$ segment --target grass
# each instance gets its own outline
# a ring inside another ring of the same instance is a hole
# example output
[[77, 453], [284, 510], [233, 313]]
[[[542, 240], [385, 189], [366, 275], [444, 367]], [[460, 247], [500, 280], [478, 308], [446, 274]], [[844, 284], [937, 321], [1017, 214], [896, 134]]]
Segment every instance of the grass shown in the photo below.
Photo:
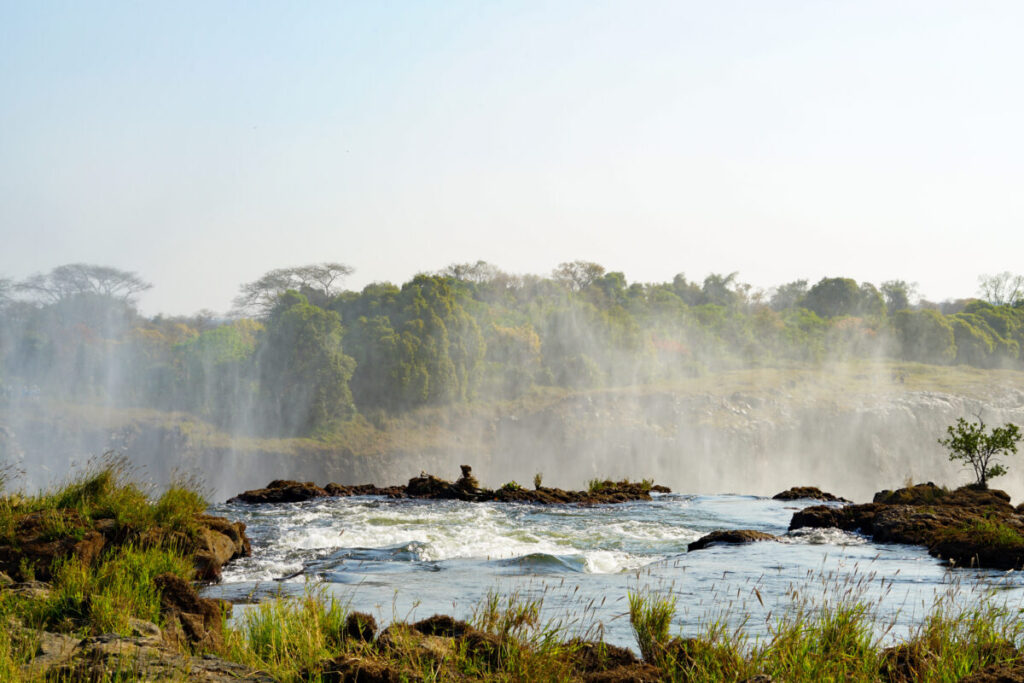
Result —
[[1007, 549], [1018, 549], [1024, 546], [1024, 537], [1014, 528], [994, 519], [970, 519], [950, 535], [965, 538], [970, 538], [972, 542], [982, 546]]
[[638, 485], [642, 491], [649, 492], [654, 483], [653, 479], [644, 479], [638, 482], [633, 482], [628, 478], [621, 479], [617, 482], [609, 478], [595, 478], [588, 481], [588, 492], [596, 494], [619, 488], [629, 487]]

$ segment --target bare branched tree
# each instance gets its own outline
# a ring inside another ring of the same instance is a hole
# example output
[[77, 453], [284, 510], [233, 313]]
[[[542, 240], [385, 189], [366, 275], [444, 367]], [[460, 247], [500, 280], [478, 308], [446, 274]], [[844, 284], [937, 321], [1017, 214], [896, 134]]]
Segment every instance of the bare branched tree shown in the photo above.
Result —
[[137, 294], [153, 287], [134, 273], [106, 266], [77, 263], [64, 265], [55, 268], [46, 274], [36, 274], [14, 285], [14, 290], [27, 293], [49, 303], [60, 303], [79, 295], [88, 294], [103, 296], [131, 304]]
[[240, 288], [240, 294], [235, 298], [234, 303], [237, 311], [244, 314], [266, 315], [273, 307], [280, 295], [289, 290], [295, 290], [307, 294], [314, 294], [319, 299], [325, 301], [336, 295], [344, 278], [353, 273], [354, 269], [345, 264], [330, 262], [271, 270], [253, 282], [244, 284]]
[[995, 275], [979, 275], [979, 291], [985, 300], [994, 305], [1002, 305], [1015, 306], [1024, 300], [1024, 276], [1014, 274], [1006, 271]]

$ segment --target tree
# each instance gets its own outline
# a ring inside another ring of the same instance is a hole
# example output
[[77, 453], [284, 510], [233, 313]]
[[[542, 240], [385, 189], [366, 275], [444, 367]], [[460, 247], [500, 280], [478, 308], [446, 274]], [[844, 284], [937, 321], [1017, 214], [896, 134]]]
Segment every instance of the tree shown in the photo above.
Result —
[[979, 290], [985, 300], [996, 306], [1005, 305], [1013, 307], [1024, 301], [1024, 276], [1015, 275], [1007, 271], [994, 275], [985, 275], [979, 276]]
[[135, 295], [153, 287], [133, 272], [124, 271], [110, 267], [78, 263], [63, 265], [55, 268], [47, 274], [36, 274], [15, 285], [16, 290], [30, 293], [38, 296], [48, 303], [56, 304], [65, 302], [80, 295], [95, 295], [131, 304]]
[[805, 297], [802, 305], [823, 318], [828, 318], [846, 315], [855, 315], [859, 312], [861, 299], [861, 291], [854, 280], [847, 278], [823, 278], [810, 289]]
[[1021, 438], [1019, 427], [1011, 423], [992, 429], [990, 433], [986, 433], [986, 426], [979, 416], [977, 422], [969, 422], [959, 417], [956, 424], [947, 427], [948, 438], [937, 440], [940, 444], [950, 450], [949, 460], [964, 462], [973, 469], [976, 479], [976, 485], [982, 488], [987, 488], [987, 480], [1004, 474], [1008, 471], [1001, 465], [993, 462], [996, 457], [1017, 453], [1017, 443]]
[[605, 268], [597, 263], [579, 260], [561, 263], [553, 273], [553, 278], [572, 292], [580, 292], [588, 287], [605, 273]]
[[333, 427], [337, 422], [353, 415], [355, 411], [349, 384], [356, 362], [342, 351], [342, 327], [338, 314], [309, 304], [304, 295], [289, 290], [280, 297], [277, 304], [271, 311], [257, 350], [259, 389], [263, 410], [263, 424], [270, 432], [285, 435], [306, 435]]
[[808, 280], [804, 279], [800, 279], [780, 286], [773, 292], [770, 301], [771, 308], [777, 311], [793, 308], [796, 308], [806, 295], [808, 290]]
[[253, 282], [244, 284], [240, 288], [240, 294], [234, 299], [237, 311], [265, 316], [273, 309], [279, 297], [289, 290], [294, 290], [304, 295], [310, 303], [323, 307], [338, 293], [337, 289], [346, 277], [355, 271], [348, 265], [332, 262], [323, 263], [271, 270]]
[[910, 301], [917, 293], [917, 283], [908, 283], [902, 280], [889, 280], [881, 284], [880, 290], [885, 299], [886, 307], [890, 315], [900, 310], [908, 309], [910, 306]]

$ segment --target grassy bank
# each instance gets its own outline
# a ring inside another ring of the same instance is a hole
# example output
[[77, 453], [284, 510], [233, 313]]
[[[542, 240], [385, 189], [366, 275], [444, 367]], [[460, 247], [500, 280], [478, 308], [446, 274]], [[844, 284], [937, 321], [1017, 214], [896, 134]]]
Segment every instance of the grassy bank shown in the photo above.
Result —
[[[911, 633], [897, 640], [857, 579], [835, 580], [824, 593], [816, 583], [810, 598], [794, 592], [789, 610], [769, 618], [767, 636], [755, 638], [721, 620], [705, 624], [698, 637], [683, 639], [670, 632], [677, 606], [672, 593], [640, 589], [629, 595], [628, 617], [635, 636], [635, 652], [601, 642], [601, 624], [564, 620], [542, 621], [540, 600], [491, 594], [465, 623], [442, 615], [413, 623], [397, 620], [381, 629], [370, 615], [352, 613], [336, 598], [314, 587], [301, 597], [266, 601], [228, 623], [224, 605], [193, 596], [175, 603], [172, 592], [190, 591], [212, 522], [202, 514], [206, 505], [193, 482], [183, 482], [157, 494], [135, 483], [123, 460], [107, 458], [56, 489], [31, 496], [8, 492], [0, 496], [0, 621], [0, 681], [84, 680], [443, 681], [740, 681], [767, 675], [777, 681], [884, 680], [958, 681], [991, 665], [1023, 666], [1024, 621], [994, 593], [982, 593], [970, 604], [941, 595]], [[203, 634], [194, 633], [197, 617], [207, 609]], [[184, 613], [190, 600], [201, 612]], [[219, 679], [211, 670], [232, 672]]]

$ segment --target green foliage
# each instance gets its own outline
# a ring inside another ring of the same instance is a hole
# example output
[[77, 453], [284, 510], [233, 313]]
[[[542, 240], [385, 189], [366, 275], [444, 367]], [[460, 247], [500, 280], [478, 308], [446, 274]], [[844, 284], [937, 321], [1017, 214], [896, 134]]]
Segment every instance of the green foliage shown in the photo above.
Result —
[[347, 611], [344, 605], [323, 590], [309, 589], [302, 597], [271, 600], [244, 612], [226, 636], [226, 644], [232, 659], [270, 674], [276, 680], [291, 681], [298, 680], [299, 671], [315, 668], [319, 662], [337, 655], [342, 646], [342, 635]]
[[501, 486], [500, 490], [505, 491], [519, 491], [523, 490], [523, 486], [513, 480], [508, 482], [507, 482]]
[[1021, 438], [1019, 427], [1011, 423], [993, 429], [987, 433], [985, 424], [979, 417], [977, 422], [968, 422], [963, 418], [958, 418], [957, 423], [947, 427], [947, 439], [939, 439], [938, 443], [950, 450], [949, 457], [950, 461], [959, 461], [970, 467], [975, 475], [977, 485], [986, 488], [988, 479], [1006, 474], [1007, 469], [1003, 466], [995, 462], [996, 458], [1017, 453], [1017, 443]]
[[952, 361], [956, 355], [955, 337], [952, 326], [941, 313], [933, 310], [910, 311], [904, 310], [896, 313], [891, 320], [898, 341], [900, 356], [906, 360], [940, 364]]
[[270, 314], [257, 353], [259, 361], [259, 392], [266, 426], [276, 433], [289, 435], [310, 434], [318, 430], [325, 430], [354, 415], [355, 408], [348, 383], [354, 368], [354, 360], [342, 352], [342, 328], [340, 318], [336, 313], [313, 306], [300, 293], [289, 291], [280, 297]]
[[534, 488], [538, 490], [542, 487], [543, 479], [543, 474], [540, 472], [536, 472], [533, 478]]
[[669, 639], [671, 622], [676, 610], [676, 597], [642, 592], [629, 592], [628, 597], [630, 623], [644, 660], [653, 663], [664, 663], [664, 651]]

